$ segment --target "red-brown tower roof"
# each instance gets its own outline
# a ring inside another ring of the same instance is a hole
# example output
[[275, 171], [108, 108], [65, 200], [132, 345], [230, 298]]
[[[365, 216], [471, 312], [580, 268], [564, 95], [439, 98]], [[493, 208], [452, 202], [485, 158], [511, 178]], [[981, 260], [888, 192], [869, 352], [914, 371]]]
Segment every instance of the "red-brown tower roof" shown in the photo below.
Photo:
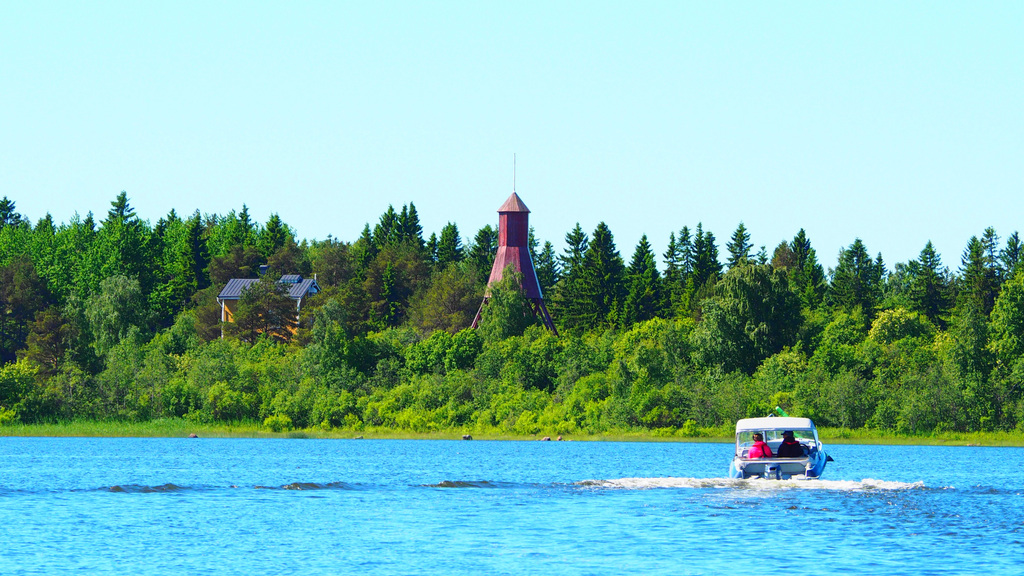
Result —
[[505, 213], [529, 213], [530, 211], [517, 193], [513, 192], [510, 196], [498, 210], [498, 214]]

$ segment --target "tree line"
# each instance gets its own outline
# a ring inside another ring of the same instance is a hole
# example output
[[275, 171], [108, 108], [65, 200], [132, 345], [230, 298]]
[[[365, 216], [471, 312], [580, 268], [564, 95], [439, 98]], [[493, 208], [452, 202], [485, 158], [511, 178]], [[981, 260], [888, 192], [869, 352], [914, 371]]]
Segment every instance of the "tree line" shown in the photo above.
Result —
[[[824, 425], [917, 432], [1024, 429], [1024, 258], [1016, 231], [1002, 241], [992, 227], [969, 239], [954, 272], [927, 241], [918, 258], [889, 267], [858, 238], [839, 252], [835, 267], [825, 270], [803, 229], [771, 250], [756, 250], [742, 222], [720, 252], [717, 238], [700, 224], [671, 232], [660, 260], [645, 235], [625, 261], [604, 222], [588, 234], [578, 224], [566, 234], [562, 253], [530, 232], [530, 254], [560, 337], [544, 331], [521, 299], [515, 274], [490, 290], [480, 329], [467, 329], [482, 300], [497, 246], [497, 228], [487, 224], [466, 241], [454, 222], [426, 238], [414, 204], [388, 209], [353, 241], [303, 239], [275, 213], [264, 223], [254, 222], [245, 206], [226, 215], [171, 212], [153, 224], [138, 217], [122, 191], [98, 223], [92, 213], [57, 225], [48, 214], [33, 223], [5, 196], [0, 205], [0, 423], [181, 417], [201, 421], [256, 421], [275, 429], [322, 427], [565, 433], [644, 429], [689, 436], [779, 407]], [[242, 296], [234, 323], [221, 324], [217, 295], [230, 278], [256, 278], [266, 271]], [[295, 316], [295, 304], [276, 280], [283, 274], [315, 275], [322, 289]]]

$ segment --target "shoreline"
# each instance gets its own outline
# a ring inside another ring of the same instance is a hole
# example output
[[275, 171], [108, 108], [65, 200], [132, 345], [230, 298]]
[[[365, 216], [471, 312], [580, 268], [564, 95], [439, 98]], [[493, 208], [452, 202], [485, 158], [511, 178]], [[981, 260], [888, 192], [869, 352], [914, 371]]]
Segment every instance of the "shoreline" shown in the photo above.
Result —
[[[493, 441], [542, 441], [545, 436], [556, 442], [559, 434], [542, 432], [532, 436], [492, 430], [453, 429], [424, 432], [387, 429], [309, 429], [274, 432], [261, 424], [246, 422], [227, 424], [196, 423], [181, 419], [163, 419], [139, 423], [87, 421], [47, 424], [11, 424], [0, 427], [0, 437], [62, 437], [187, 438], [193, 433], [199, 438], [303, 439], [395, 439], [418, 440], [462, 440], [464, 435], [470, 435], [474, 440]], [[1024, 437], [1014, 432], [950, 432], [928, 435], [905, 435], [886, 431], [819, 428], [819, 436], [825, 445], [857, 444], [874, 445], [940, 445], [974, 447], [1024, 447]], [[614, 431], [596, 434], [561, 434], [565, 441], [649, 442], [690, 442], [731, 443], [734, 439], [722, 429], [712, 429], [695, 436], [666, 435], [664, 431]]]

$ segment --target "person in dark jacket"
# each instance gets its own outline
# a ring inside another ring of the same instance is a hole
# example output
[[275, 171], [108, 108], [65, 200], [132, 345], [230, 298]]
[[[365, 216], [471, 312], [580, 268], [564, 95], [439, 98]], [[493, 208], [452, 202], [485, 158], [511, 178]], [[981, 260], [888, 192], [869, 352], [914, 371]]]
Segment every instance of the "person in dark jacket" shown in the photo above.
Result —
[[783, 441], [779, 446], [777, 452], [777, 457], [784, 458], [798, 458], [804, 456], [803, 446], [799, 442], [795, 440], [793, 431], [783, 431]]

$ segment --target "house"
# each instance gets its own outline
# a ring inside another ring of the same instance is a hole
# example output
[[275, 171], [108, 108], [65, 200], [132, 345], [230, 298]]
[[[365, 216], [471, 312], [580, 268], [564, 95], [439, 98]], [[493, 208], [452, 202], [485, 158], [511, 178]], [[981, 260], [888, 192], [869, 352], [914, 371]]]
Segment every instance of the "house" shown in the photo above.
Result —
[[[221, 322], [232, 322], [237, 311], [238, 303], [246, 289], [260, 280], [255, 278], [247, 278], [243, 279], [230, 279], [216, 299], [221, 308]], [[320, 288], [315, 277], [311, 279], [304, 279], [300, 274], [283, 275], [277, 282], [287, 286], [289, 296], [296, 301], [296, 311], [297, 321], [303, 305], [307, 297], [319, 292]]]

